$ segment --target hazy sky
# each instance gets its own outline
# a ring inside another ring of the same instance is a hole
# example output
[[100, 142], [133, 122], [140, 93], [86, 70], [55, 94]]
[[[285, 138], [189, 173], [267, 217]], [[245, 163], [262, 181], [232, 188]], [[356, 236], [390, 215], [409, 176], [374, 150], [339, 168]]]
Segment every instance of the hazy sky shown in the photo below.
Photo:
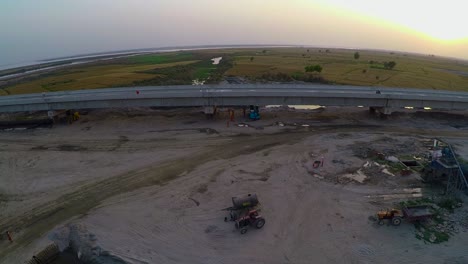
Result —
[[391, 0], [205, 0], [0, 0], [0, 65], [45, 58], [94, 52], [179, 45], [232, 44], [290, 44], [341, 47], [401, 50], [457, 57], [468, 59], [468, 0], [462, 0]]

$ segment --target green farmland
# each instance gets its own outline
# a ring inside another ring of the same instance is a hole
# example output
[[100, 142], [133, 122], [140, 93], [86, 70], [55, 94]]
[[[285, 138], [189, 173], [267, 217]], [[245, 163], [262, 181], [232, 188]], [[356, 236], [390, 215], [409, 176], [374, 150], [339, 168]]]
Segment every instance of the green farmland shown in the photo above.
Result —
[[[402, 53], [398, 52], [358, 51], [360, 55], [358, 59], [354, 58], [355, 50], [308, 48], [259, 48], [257, 49], [239, 49], [184, 51], [159, 54], [146, 54], [62, 68], [52, 71], [22, 78], [0, 84], [0, 94], [4, 95], [71, 90], [144, 85], [174, 85], [191, 84], [194, 79], [204, 80], [208, 83], [219, 83], [226, 76], [240, 76], [251, 82], [310, 82], [387, 87], [421, 88], [460, 91], [468, 91], [468, 63], [451, 59]], [[322, 72], [307, 72], [303, 69], [310, 65], [321, 65]], [[219, 65], [213, 65], [211, 59], [217, 57], [224, 57]], [[395, 66], [391, 70], [384, 66], [389, 62], [394, 62]]]

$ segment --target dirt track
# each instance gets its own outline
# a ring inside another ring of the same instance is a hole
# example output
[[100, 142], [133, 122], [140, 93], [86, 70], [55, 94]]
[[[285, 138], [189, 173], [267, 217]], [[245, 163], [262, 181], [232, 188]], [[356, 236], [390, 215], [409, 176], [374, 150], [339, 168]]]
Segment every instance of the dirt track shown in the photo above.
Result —
[[[466, 143], [466, 130], [449, 127], [436, 121], [402, 128], [403, 118], [386, 123], [373, 119], [362, 119], [362, 113], [343, 114], [344, 118], [334, 117], [337, 113], [324, 112], [311, 121], [308, 114], [297, 114], [295, 122], [311, 124], [307, 128], [301, 125], [280, 127], [273, 125], [276, 121], [291, 120], [290, 115], [267, 114], [262, 122], [254, 123], [263, 130], [241, 127], [226, 127], [224, 121], [204, 121], [195, 113], [176, 118], [159, 114], [111, 118], [92, 115], [69, 127], [57, 127], [53, 129], [5, 133], [0, 142], [2, 148], [0, 166], [5, 173], [2, 178], [6, 187], [1, 188], [3, 213], [0, 222], [0, 230], [15, 230], [15, 243], [1, 241], [0, 258], [9, 263], [30, 257], [44, 242], [48, 232], [74, 218], [73, 223], [84, 226], [98, 237], [102, 247], [130, 262], [141, 263], [232, 263], [242, 261], [261, 263], [374, 263], [391, 258], [402, 263], [416, 263], [416, 255], [423, 255], [420, 262], [433, 263], [451, 259], [463, 261], [468, 259], [459, 236], [450, 241], [451, 251], [446, 251], [443, 245], [426, 247], [422, 242], [415, 239], [409, 227], [376, 229], [366, 218], [386, 202], [378, 199], [370, 203], [368, 196], [402, 192], [397, 179], [387, 179], [388, 185], [337, 184], [330, 175], [343, 174], [338, 165], [327, 164], [321, 173], [323, 179], [311, 176], [307, 166], [313, 155], [324, 156], [327, 161], [342, 160], [344, 170], [351, 153], [342, 150], [357, 141], [372, 143], [386, 135], [400, 140], [416, 134], [414, 138], [449, 137], [462, 146]], [[262, 212], [267, 217], [267, 225], [264, 230], [248, 232], [248, 237], [240, 236], [231, 225], [223, 222], [224, 215], [219, 209], [229, 206], [230, 197], [249, 192], [257, 192], [263, 205]], [[245, 247], [245, 239], [257, 246], [253, 248]], [[417, 181], [405, 179], [405, 184], [418, 185]], [[340, 133], [348, 133], [349, 137], [339, 138]], [[384, 244], [390, 246], [385, 250], [380, 249]]]

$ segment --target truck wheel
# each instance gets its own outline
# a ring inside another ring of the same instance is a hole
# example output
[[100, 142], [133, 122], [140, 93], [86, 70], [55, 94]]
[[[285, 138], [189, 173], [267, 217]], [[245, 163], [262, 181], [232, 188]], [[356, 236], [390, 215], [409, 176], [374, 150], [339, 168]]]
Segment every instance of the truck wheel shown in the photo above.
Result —
[[392, 220], [392, 224], [395, 226], [399, 226], [400, 225], [402, 221], [401, 217], [394, 217]]
[[383, 220], [379, 220], [378, 223], [378, 224], [382, 226], [383, 224], [384, 226], [384, 221]]
[[259, 218], [261, 219], [256, 220], [254, 224], [254, 225], [257, 229], [261, 229], [265, 224], [265, 220], [263, 218]]
[[242, 228], [240, 231], [241, 234], [245, 234], [247, 232], [247, 228]]

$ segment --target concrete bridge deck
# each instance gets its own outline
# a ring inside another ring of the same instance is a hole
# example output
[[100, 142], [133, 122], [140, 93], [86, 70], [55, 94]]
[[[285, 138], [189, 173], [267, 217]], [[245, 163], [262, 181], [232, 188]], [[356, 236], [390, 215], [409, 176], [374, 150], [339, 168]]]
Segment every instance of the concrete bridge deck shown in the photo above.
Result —
[[468, 92], [459, 92], [413, 89], [330, 85], [308, 84], [304, 85], [288, 84], [241, 84], [239, 85], [170, 86], [130, 87], [71, 91], [5, 96], [0, 96], [0, 112], [14, 112], [48, 110], [135, 107], [186, 107], [209, 106], [235, 106], [258, 105], [310, 105], [333, 106], [358, 106], [384, 108], [392, 109], [410, 106], [422, 108], [427, 107], [450, 110], [468, 109]]

